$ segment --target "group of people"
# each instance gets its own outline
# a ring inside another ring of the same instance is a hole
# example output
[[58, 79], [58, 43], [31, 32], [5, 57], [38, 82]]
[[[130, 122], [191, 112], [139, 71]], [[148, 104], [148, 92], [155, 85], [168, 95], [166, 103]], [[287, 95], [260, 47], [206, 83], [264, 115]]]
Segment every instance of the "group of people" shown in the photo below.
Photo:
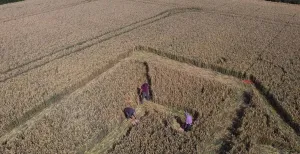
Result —
[[[146, 81], [141, 87], [139, 93], [139, 100], [142, 105], [144, 102], [144, 100], [148, 100], [148, 102], [151, 98], [150, 93], [150, 87], [148, 83]], [[136, 117], [135, 113], [135, 109], [131, 107], [126, 107], [124, 110], [125, 117], [128, 119], [131, 119], [133, 124], [135, 125], [136, 124], [139, 122], [137, 118]], [[180, 130], [182, 130], [186, 131], [186, 132], [191, 130], [193, 121], [193, 117], [186, 111], [185, 112], [185, 123], [181, 126]]]

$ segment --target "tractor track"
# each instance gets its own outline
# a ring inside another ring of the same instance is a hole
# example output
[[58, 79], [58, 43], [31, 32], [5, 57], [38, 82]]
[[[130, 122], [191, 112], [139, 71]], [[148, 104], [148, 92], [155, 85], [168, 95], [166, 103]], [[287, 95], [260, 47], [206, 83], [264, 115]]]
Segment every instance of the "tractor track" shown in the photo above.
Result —
[[[8, 80], [23, 74], [37, 68], [45, 65], [53, 61], [70, 55], [74, 53], [80, 52], [85, 49], [86, 49], [95, 45], [114, 38], [132, 31], [136, 29], [153, 23], [175, 15], [181, 13], [192, 12], [196, 12], [211, 13], [221, 15], [231, 15], [231, 13], [223, 13], [216, 10], [209, 10], [196, 7], [189, 7], [185, 8], [175, 8], [171, 9], [158, 13], [158, 14], [148, 18], [134, 22], [125, 26], [106, 32], [92, 38], [73, 44], [51, 52], [45, 55], [26, 62], [22, 64], [16, 66], [2, 71], [0, 71], [0, 83]], [[248, 16], [244, 15], [233, 14], [234, 16], [244, 18], [246, 19]], [[247, 72], [251, 67], [251, 66], [244, 71]], [[256, 17], [249, 17], [251, 19], [256, 19]], [[262, 20], [264, 22], [268, 22], [263, 20]], [[286, 22], [286, 24], [290, 22]], [[272, 21], [275, 22], [277, 21]]]
[[55, 51], [44, 56], [35, 59], [17, 66], [6, 70], [1, 72], [0, 78], [0, 82], [4, 82], [8, 80], [13, 78], [30, 71], [30, 70], [35, 69], [53, 61], [83, 50], [88, 48], [96, 44], [98, 44], [116, 37], [129, 32], [138, 28], [145, 26], [163, 19], [174, 15], [180, 13], [196, 11], [198, 12], [202, 10], [199, 8], [178, 8], [176, 9], [172, 9], [165, 11], [162, 12], [154, 16], [138, 21], [117, 29], [110, 31], [89, 39], [66, 47]]

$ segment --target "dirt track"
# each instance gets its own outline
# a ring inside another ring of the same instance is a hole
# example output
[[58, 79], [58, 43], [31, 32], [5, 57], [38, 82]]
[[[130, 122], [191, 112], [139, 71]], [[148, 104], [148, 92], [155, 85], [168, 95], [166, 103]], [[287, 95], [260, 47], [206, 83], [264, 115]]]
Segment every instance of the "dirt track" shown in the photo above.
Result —
[[294, 5], [251, 0], [236, 1], [232, 0], [224, 1], [211, 0], [195, 1], [175, 0], [171, 1], [157, 0], [120, 0], [114, 1], [102, 0], [86, 1], [82, 0], [70, 1], [58, 1], [27, 0], [23, 2], [4, 5], [0, 5], [0, 107], [0, 136], [4, 135], [28, 120], [65, 96], [80, 88], [90, 81], [109, 65], [121, 59], [137, 46], [151, 47], [162, 52], [193, 59], [206, 63], [254, 75], [274, 96], [277, 104], [285, 111], [288, 118], [296, 127], [300, 126], [300, 43], [300, 9], [298, 5]]

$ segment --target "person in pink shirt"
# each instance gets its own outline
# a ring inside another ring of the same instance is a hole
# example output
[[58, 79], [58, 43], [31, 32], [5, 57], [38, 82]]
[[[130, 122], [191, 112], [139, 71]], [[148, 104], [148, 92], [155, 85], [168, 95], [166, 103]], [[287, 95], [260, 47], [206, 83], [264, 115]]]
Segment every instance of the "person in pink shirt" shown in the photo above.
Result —
[[149, 100], [150, 100], [149, 85], [146, 81], [141, 87], [140, 94], [140, 100], [142, 104], [143, 102], [144, 99]]
[[189, 132], [187, 131], [191, 131], [191, 129], [193, 121], [193, 117], [187, 112], [185, 112], [185, 116], [186, 118], [184, 126], [183, 130], [184, 128], [184, 131]]

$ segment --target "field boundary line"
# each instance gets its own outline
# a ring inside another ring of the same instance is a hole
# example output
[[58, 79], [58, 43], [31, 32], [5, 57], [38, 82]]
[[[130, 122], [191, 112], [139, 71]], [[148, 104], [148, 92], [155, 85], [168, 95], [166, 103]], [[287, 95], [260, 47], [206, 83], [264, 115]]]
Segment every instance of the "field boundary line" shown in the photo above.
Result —
[[139, 45], [135, 47], [135, 51], [143, 51], [155, 54], [159, 56], [164, 57], [169, 59], [196, 66], [197, 67], [208, 69], [218, 72], [222, 74], [235, 77], [239, 79], [250, 79], [253, 84], [255, 88], [268, 103], [276, 112], [277, 114], [283, 121], [285, 123], [291, 128], [292, 128], [297, 135], [300, 136], [300, 124], [296, 123], [291, 115], [278, 101], [275, 97], [270, 91], [270, 89], [266, 88], [255, 76], [251, 74], [247, 74], [246, 72], [237, 71], [232, 69], [228, 69], [218, 66], [201, 62], [201, 61], [195, 59], [187, 58], [183, 56], [173, 54], [165, 52], [149, 47]]
[[20, 75], [29, 71], [36, 68], [40, 67], [57, 59], [59, 59], [77, 52], [79, 52], [92, 46], [103, 42], [109, 40], [113, 38], [129, 32], [136, 29], [147, 25], [158, 21], [163, 19], [180, 13], [191, 12], [199, 12], [202, 10], [199, 8], [177, 8], [173, 9], [170, 9], [157, 14], [157, 15], [138, 21], [117, 29], [106, 32], [97, 36], [84, 41], [79, 42], [77, 43], [58, 50], [30, 61], [17, 66], [6, 70], [1, 72], [0, 78], [0, 82], [4, 82], [10, 79]]
[[47, 100], [43, 102], [37, 106], [26, 112], [22, 117], [17, 119], [18, 120], [13, 121], [9, 124], [5, 126], [3, 130], [2, 130], [4, 133], [0, 138], [1, 143], [3, 139], [7, 137], [4, 137], [15, 129], [17, 129], [34, 117], [38, 114], [42, 112], [53, 104], [54, 104], [60, 101], [64, 98], [68, 96], [77, 90], [83, 87], [96, 78], [110, 69], [116, 65], [122, 60], [129, 57], [133, 54], [133, 50], [129, 50], [129, 51], [120, 54], [114, 59], [110, 61], [103, 67], [93, 72], [85, 78], [84, 78], [80, 81], [77, 83], [65, 88], [61, 93], [53, 95]]

